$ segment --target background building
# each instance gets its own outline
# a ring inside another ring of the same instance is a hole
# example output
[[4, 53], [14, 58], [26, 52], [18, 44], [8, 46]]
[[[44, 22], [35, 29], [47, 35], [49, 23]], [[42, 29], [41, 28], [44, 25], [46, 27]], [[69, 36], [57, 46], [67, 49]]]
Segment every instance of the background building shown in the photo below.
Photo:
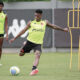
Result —
[[[9, 39], [11, 39], [11, 38], [16, 36], [19, 32], [22, 28], [23, 29], [29, 20], [33, 20], [34, 18], [34, 13], [36, 9], [42, 9], [43, 11], [43, 19], [48, 19], [51, 23], [61, 26], [63, 28], [68, 27], [67, 24], [67, 14], [68, 10], [72, 8], [72, 2], [68, 2], [56, 0], [53, 0], [49, 1], [44, 1], [28, 2], [5, 2], [5, 5], [4, 10], [8, 15], [8, 25], [9, 35]], [[48, 52], [48, 51], [50, 52], [61, 51], [70, 50], [70, 34], [65, 32], [53, 30], [49, 28], [47, 28], [46, 31], [44, 42], [44, 46], [43, 44], [44, 48], [43, 51]], [[23, 43], [26, 39], [28, 32], [26, 33], [15, 41], [15, 42], [11, 44], [7, 43], [4, 39], [4, 46], [3, 44], [4, 50], [5, 52], [5, 48], [6, 48], [10, 49], [9, 48], [15, 49], [13, 48], [20, 48]], [[74, 37], [73, 42], [74, 43], [73, 46], [75, 48], [79, 47], [78, 46], [78, 40], [79, 32], [75, 31], [77, 32], [73, 31], [74, 36], [73, 39]], [[77, 2], [75, 2], [75, 8], [77, 8]], [[15, 34], [12, 33], [14, 32]], [[71, 23], [72, 25], [72, 22]]]

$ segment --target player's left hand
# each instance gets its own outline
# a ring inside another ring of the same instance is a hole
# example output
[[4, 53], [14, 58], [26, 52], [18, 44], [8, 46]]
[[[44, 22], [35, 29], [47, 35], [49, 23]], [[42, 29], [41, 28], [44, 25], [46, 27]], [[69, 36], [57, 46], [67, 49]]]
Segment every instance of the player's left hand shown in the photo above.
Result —
[[64, 28], [64, 32], [69, 32], [69, 29], [68, 28]]
[[15, 38], [11, 38], [13, 39], [9, 40], [10, 45], [13, 41], [14, 43]]

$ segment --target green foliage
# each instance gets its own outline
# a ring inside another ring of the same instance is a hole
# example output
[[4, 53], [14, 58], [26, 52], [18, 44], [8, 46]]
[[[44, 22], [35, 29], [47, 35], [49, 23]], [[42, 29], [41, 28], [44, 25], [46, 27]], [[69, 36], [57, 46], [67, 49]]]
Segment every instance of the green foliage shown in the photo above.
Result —
[[[3, 0], [1, 1], [8, 2], [13, 2], [24, 1], [52, 1], [50, 0]], [[71, 1], [73, 0], [57, 0], [60, 1]], [[75, 0], [73, 1], [78, 1], [79, 0]]]
[[[59, 0], [62, 1], [73, 1], [73, 0]], [[75, 0], [74, 1], [78, 1], [79, 0]]]
[[24, 1], [51, 1], [49, 0], [2, 0], [5, 2], [13, 2]]

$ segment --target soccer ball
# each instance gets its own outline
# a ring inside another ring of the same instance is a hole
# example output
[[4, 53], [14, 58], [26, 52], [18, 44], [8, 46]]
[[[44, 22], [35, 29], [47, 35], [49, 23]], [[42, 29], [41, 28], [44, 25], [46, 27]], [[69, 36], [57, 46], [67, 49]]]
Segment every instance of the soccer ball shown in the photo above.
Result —
[[12, 66], [10, 69], [11, 76], [12, 74], [14, 76], [19, 74], [20, 73], [20, 69], [16, 66]]

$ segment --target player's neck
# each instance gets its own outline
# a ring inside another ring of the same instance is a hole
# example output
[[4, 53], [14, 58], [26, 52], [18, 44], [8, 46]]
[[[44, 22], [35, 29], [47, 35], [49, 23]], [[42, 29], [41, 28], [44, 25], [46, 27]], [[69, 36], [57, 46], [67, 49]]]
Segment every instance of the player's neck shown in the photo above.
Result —
[[42, 20], [40, 19], [35, 20], [38, 22]]
[[2, 11], [3, 10], [0, 10], [0, 14]]

